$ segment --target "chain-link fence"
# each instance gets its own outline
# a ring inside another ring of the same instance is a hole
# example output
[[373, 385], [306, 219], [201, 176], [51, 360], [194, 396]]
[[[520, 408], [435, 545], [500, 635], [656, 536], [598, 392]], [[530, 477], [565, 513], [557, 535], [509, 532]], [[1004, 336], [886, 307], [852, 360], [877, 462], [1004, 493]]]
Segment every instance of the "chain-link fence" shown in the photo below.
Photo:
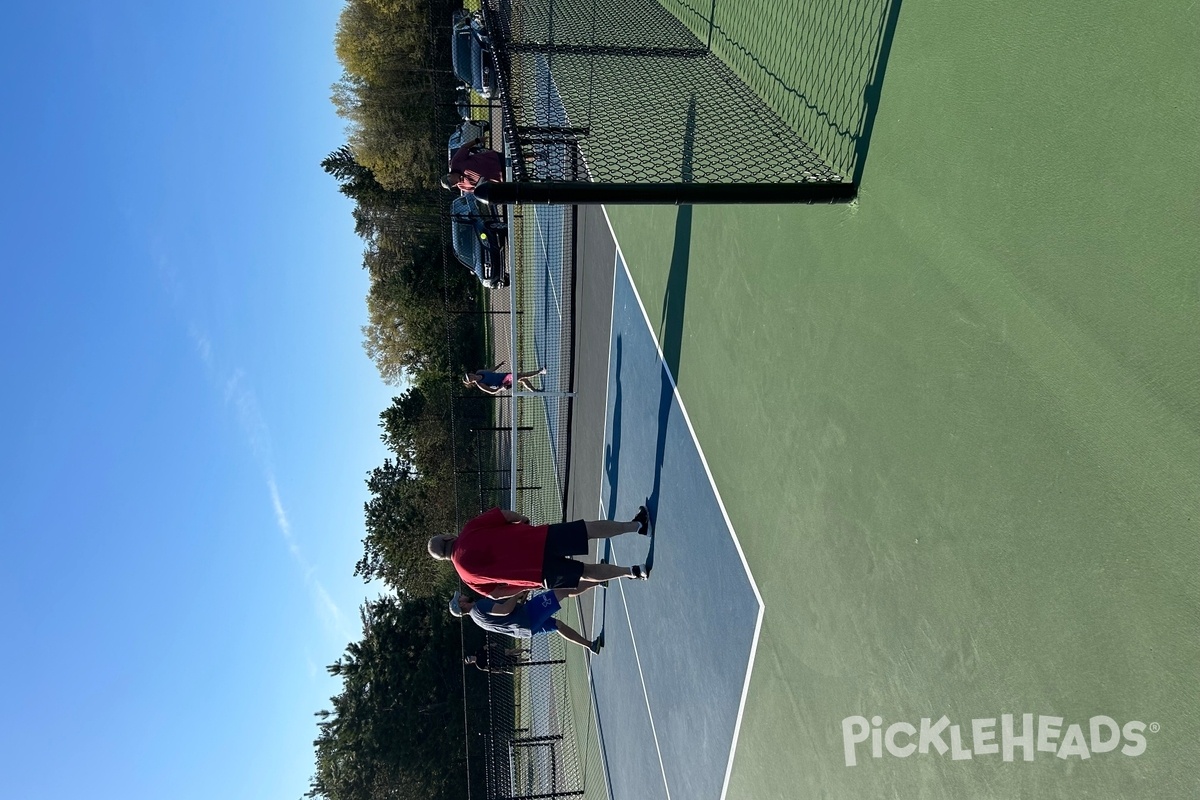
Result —
[[760, 185], [848, 184], [845, 170], [833, 164], [809, 144], [803, 132], [776, 111], [710, 48], [716, 27], [687, 4], [674, 0], [485, 0], [482, 9], [492, 37], [505, 139], [511, 150], [515, 184], [584, 181], [608, 185]]
[[[515, 642], [505, 637], [489, 636], [486, 648], [493, 653], [487, 669], [470, 670], [467, 678], [477, 692], [487, 693], [490, 726], [479, 734], [485, 765], [486, 795], [489, 799], [514, 798], [522, 799], [579, 797], [585, 794], [584, 783], [563, 643], [561, 639], [542, 637], [531, 641]], [[500, 657], [494, 654], [527, 648], [512, 656]]]
[[[488, 291], [482, 324], [494, 362], [505, 361], [519, 373], [547, 371], [528, 379], [538, 391], [515, 397], [508, 394], [496, 397], [465, 391], [454, 400], [457, 413], [472, 420], [472, 463], [456, 465], [461, 497], [470, 497], [464, 518], [495, 505], [514, 508], [540, 523], [558, 522], [563, 518], [571, 401], [571, 265], [574, 260], [568, 222], [515, 214], [509, 244], [517, 270], [511, 288]], [[586, 794], [579, 739], [592, 735], [589, 717], [575, 718], [589, 709], [587, 675], [568, 663], [564, 639], [550, 635], [525, 642], [488, 634], [489, 648], [503, 652], [513, 648], [529, 648], [514, 658], [493, 659], [501, 668], [466, 670], [465, 700], [473, 711], [468, 718], [470, 758], [482, 761], [483, 791], [473, 788], [472, 795], [489, 799], [574, 797]], [[604, 796], [601, 768], [597, 766], [589, 797]], [[565, 250], [554, 253], [549, 237]], [[576, 663], [582, 658], [582, 651], [570, 654]]]

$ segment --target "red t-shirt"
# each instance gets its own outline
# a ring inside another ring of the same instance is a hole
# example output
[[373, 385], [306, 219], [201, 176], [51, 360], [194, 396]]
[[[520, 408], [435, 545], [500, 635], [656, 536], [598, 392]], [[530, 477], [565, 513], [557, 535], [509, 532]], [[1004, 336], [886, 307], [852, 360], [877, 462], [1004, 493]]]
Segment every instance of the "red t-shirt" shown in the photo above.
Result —
[[493, 508], [467, 523], [455, 541], [451, 560], [463, 582], [480, 594], [491, 596], [495, 594], [511, 595], [520, 590], [543, 586], [543, 558], [548, 526], [534, 526], [522, 523], [508, 523], [499, 508]]

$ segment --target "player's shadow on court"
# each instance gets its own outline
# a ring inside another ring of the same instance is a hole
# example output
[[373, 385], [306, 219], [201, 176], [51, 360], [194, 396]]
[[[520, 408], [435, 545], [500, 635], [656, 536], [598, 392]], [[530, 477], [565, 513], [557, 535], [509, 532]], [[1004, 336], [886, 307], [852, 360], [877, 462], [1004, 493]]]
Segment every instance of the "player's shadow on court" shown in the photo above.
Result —
[[663, 315], [659, 331], [659, 339], [664, 365], [661, 376], [654, 478], [647, 504], [653, 515], [657, 513], [661, 490], [663, 465], [667, 456], [667, 433], [674, 402], [674, 389], [679, 380], [690, 254], [693, 206], [681, 206], [677, 211], [674, 245], [663, 305]]
[[612, 520], [617, 519], [617, 502], [622, 426], [622, 386], [621, 382], [622, 360], [622, 338], [619, 334], [615, 339], [614, 370], [614, 399], [613, 406], [612, 439], [605, 449], [605, 472], [609, 489], [609, 496], [606, 519]]

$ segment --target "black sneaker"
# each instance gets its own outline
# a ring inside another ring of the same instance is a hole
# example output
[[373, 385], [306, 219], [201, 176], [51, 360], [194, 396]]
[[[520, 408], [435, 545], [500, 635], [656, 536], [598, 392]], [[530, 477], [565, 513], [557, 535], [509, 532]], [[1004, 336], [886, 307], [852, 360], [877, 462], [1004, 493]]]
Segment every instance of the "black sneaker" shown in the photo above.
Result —
[[589, 649], [593, 654], [598, 654], [603, 646], [604, 644], [604, 638], [602, 633], [590, 642]]
[[631, 567], [631, 578], [638, 580], [647, 580], [651, 571], [647, 565], [636, 565]]
[[650, 515], [647, 506], [640, 506], [632, 522], [638, 523], [639, 527], [637, 532], [641, 535], [650, 535], [651, 529]]

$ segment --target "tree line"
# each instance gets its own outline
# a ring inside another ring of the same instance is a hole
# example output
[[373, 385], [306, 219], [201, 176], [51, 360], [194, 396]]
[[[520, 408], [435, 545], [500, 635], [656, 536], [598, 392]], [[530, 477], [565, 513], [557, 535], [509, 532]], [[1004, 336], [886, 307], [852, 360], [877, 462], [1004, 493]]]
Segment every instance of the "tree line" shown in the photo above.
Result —
[[[366, 477], [371, 499], [364, 505], [364, 554], [353, 570], [366, 581], [379, 578], [391, 591], [360, 608], [363, 633], [328, 670], [342, 679], [342, 690], [318, 713], [315, 768], [306, 797], [333, 800], [379, 800], [464, 797], [467, 793], [460, 626], [445, 610], [453, 576], [426, 555], [425, 542], [431, 533], [455, 529], [465, 503], [456, 490], [454, 463], [472, 463], [470, 421], [451, 412], [459, 374], [482, 363], [485, 351], [480, 321], [480, 285], [450, 256], [446, 213], [450, 197], [436, 186], [445, 168], [445, 143], [455, 123], [454, 94], [456, 82], [450, 69], [450, 16], [460, 4], [446, 0], [347, 0], [336, 27], [335, 49], [344, 72], [331, 93], [337, 114], [347, 121], [347, 142], [320, 162], [342, 193], [354, 201], [353, 224], [364, 245], [362, 266], [370, 276], [363, 346], [385, 381], [405, 388], [380, 415], [381, 437], [390, 455]], [[483, 640], [474, 629], [466, 631], [468, 650]]]

